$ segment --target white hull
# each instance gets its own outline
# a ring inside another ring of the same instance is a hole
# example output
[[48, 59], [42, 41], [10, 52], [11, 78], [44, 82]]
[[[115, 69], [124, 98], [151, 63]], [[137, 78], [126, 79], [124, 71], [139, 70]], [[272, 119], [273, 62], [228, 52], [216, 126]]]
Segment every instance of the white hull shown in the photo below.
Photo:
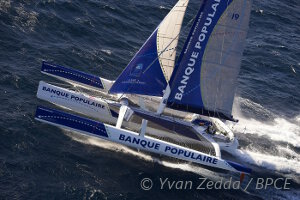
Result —
[[149, 152], [174, 158], [207, 166], [231, 171], [236, 172], [246, 173], [250, 173], [251, 170], [242, 166], [238, 164], [223, 160], [219, 157], [217, 157], [206, 154], [190, 149], [156, 139], [151, 137], [145, 136], [140, 136], [136, 133], [132, 131], [117, 128], [113, 126], [94, 121], [65, 113], [51, 109], [43, 108], [37, 108], [36, 120], [46, 123], [69, 130], [77, 132], [82, 134], [100, 138], [106, 140], [127, 146]]

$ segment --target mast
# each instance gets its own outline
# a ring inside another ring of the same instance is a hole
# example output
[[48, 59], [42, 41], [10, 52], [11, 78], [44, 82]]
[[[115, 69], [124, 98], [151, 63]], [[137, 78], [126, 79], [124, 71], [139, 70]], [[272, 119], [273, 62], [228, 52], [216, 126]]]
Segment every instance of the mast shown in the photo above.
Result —
[[157, 111], [157, 114], [161, 115], [164, 111], [167, 105], [167, 102], [169, 97], [171, 93], [171, 89], [169, 85], [169, 83], [164, 91], [164, 96], [163, 96]]

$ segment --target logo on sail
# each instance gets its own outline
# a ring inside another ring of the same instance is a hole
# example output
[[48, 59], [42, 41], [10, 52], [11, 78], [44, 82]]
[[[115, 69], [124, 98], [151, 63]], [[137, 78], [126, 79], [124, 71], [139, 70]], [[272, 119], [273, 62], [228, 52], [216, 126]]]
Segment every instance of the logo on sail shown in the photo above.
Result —
[[138, 64], [135, 68], [133, 68], [130, 74], [131, 77], [138, 77], [136, 78], [140, 77], [143, 71], [143, 64], [142, 63]]
[[[195, 69], [196, 62], [199, 60], [198, 58], [203, 56], [204, 49], [206, 42], [211, 30], [209, 31], [210, 26], [212, 26], [215, 15], [220, 2], [220, 0], [215, 0], [215, 1], [211, 6], [210, 12], [207, 12], [207, 16], [202, 27], [192, 52], [188, 52], [189, 49], [189, 45], [187, 48], [185, 53], [189, 53], [189, 58], [186, 64], [188, 64], [187, 65], [182, 76], [182, 78], [178, 87], [175, 95], [175, 99], [181, 101], [183, 97], [187, 86], [191, 76]], [[203, 16], [202, 13], [199, 17], [199, 18], [195, 27], [196, 27], [193, 34], [197, 33], [197, 29], [200, 29], [199, 24], [200, 23]], [[190, 44], [193, 39], [193, 37], [191, 37], [189, 43]], [[204, 43], [204, 46], [201, 45]]]

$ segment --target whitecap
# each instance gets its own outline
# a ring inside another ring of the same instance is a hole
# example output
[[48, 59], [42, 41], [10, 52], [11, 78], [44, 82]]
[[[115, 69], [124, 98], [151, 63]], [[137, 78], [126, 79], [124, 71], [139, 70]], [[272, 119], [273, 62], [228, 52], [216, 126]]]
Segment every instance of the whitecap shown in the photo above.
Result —
[[101, 49], [101, 52], [108, 54], [106, 55], [111, 55], [112, 53], [112, 51], [107, 49]]
[[295, 173], [300, 175], [300, 160], [298, 156], [298, 158], [290, 159], [276, 155], [271, 155], [259, 152], [252, 151], [248, 150], [236, 150], [235, 155], [237, 156], [248, 163], [256, 165], [265, 168], [265, 169], [274, 170], [278, 172], [285, 173]]
[[75, 141], [89, 145], [91, 145], [99, 147], [103, 149], [110, 150], [124, 154], [126, 154], [137, 157], [138, 158], [147, 162], [152, 162], [157, 163], [165, 167], [181, 170], [182, 171], [191, 172], [210, 179], [215, 181], [220, 180], [223, 176], [227, 178], [228, 174], [223, 174], [211, 171], [211, 170], [203, 168], [200, 166], [196, 165], [192, 165], [189, 163], [184, 163], [183, 161], [177, 162], [166, 161], [142, 152], [127, 147], [120, 144], [118, 144], [98, 138], [94, 137], [90, 137], [76, 133], [70, 132], [68, 131], [64, 133]]
[[34, 11], [26, 11], [23, 5], [21, 3], [20, 6], [16, 7], [16, 11], [18, 15], [14, 17], [14, 20], [18, 27], [24, 32], [26, 32], [25, 29], [27, 29], [30, 31], [34, 31], [34, 28], [38, 21], [38, 13]]
[[[235, 117], [239, 119], [239, 123], [238, 123], [233, 126], [233, 131], [242, 133], [247, 134], [255, 134], [259, 136], [265, 136], [271, 140], [281, 142], [285, 142], [294, 146], [295, 147], [300, 147], [300, 128], [299, 124], [295, 123], [295, 120], [298, 120], [298, 118], [289, 120], [279, 116], [277, 116], [269, 111], [259, 104], [246, 99], [240, 98], [236, 98], [235, 100], [233, 112]], [[259, 113], [274, 117], [274, 119], [270, 121], [260, 121], [256, 119], [244, 117], [242, 113], [240, 107], [241, 102], [248, 104], [248, 107]]]
[[5, 13], [9, 12], [8, 11], [11, 7], [11, 1], [10, 0], [6, 0], [4, 1], [0, 1], [0, 11]]

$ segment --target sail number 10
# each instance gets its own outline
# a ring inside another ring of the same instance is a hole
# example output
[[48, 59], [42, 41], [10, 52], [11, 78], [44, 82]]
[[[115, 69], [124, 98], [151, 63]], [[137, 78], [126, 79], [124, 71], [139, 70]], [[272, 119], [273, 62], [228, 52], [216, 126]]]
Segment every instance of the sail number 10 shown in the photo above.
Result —
[[239, 14], [235, 13], [233, 13], [232, 16], [232, 20], [238, 20], [240, 16]]

